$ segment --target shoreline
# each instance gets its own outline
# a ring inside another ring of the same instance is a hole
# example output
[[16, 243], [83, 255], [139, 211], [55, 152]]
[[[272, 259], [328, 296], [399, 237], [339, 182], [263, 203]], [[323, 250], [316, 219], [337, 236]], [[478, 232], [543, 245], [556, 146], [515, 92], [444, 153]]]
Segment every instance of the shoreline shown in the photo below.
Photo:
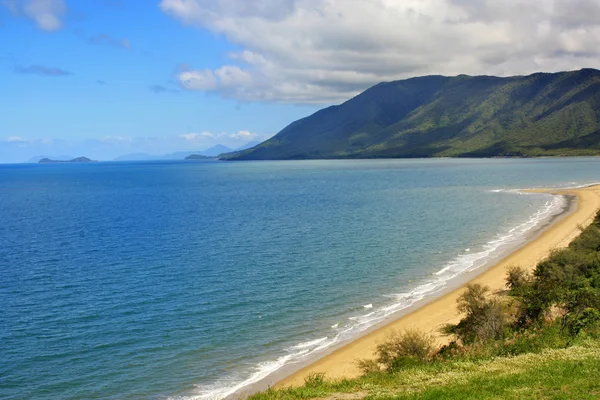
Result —
[[301, 367], [291, 365], [265, 381], [259, 382], [253, 388], [237, 395], [248, 395], [272, 386], [277, 389], [302, 385], [309, 374], [316, 373], [324, 373], [327, 379], [353, 378], [360, 374], [356, 364], [356, 359], [373, 358], [375, 348], [393, 331], [409, 329], [416, 329], [433, 334], [441, 344], [447, 342], [447, 338], [438, 333], [439, 328], [448, 323], [457, 323], [461, 317], [456, 310], [456, 301], [466, 283], [472, 282], [487, 285], [495, 292], [503, 289], [507, 266], [518, 265], [530, 271], [555, 248], [566, 247], [580, 232], [579, 227], [589, 225], [600, 206], [600, 184], [580, 188], [560, 189], [533, 189], [528, 192], [546, 193], [573, 198], [565, 211], [551, 219], [530, 238], [507, 254], [489, 262], [476, 270], [465, 273], [452, 285], [439, 292], [418, 301], [406, 309], [399, 312], [395, 319], [384, 321], [374, 326], [363, 335], [351, 341], [340, 344], [330, 352]]

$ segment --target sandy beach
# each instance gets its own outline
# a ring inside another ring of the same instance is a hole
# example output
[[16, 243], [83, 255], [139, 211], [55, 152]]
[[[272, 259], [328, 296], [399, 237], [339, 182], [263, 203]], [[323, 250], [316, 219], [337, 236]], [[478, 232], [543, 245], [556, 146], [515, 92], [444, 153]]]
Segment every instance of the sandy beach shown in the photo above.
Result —
[[[355, 377], [360, 374], [355, 361], [359, 359], [373, 358], [375, 348], [393, 331], [401, 331], [407, 329], [418, 329], [424, 332], [430, 332], [442, 341], [447, 340], [438, 333], [439, 328], [448, 323], [457, 323], [460, 317], [456, 310], [456, 301], [462, 290], [458, 288], [430, 302], [402, 317], [338, 349], [277, 383], [276, 388], [303, 384], [305, 377], [312, 373], [325, 373], [326, 377], [335, 379]], [[590, 224], [600, 206], [600, 185], [585, 188], [558, 190], [535, 190], [555, 194], [573, 195], [577, 197], [577, 202], [574, 210], [548, 227], [535, 238], [470, 281], [488, 286], [494, 291], [504, 290], [506, 271], [509, 266], [516, 265], [531, 270], [554, 249], [565, 247], [579, 234], [580, 228]]]

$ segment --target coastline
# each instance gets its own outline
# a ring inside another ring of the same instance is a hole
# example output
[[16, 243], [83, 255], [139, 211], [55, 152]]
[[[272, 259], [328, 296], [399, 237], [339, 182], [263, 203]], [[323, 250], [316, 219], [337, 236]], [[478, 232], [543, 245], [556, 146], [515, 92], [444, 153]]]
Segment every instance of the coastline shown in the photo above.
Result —
[[[356, 365], [356, 359], [373, 358], [375, 348], [393, 331], [401, 331], [407, 329], [416, 329], [433, 334], [442, 343], [449, 340], [438, 333], [439, 328], [448, 323], [456, 323], [460, 318], [456, 310], [456, 301], [466, 283], [472, 282], [489, 286], [494, 291], [504, 290], [504, 282], [507, 268], [513, 264], [531, 270], [554, 249], [565, 247], [580, 233], [579, 228], [589, 225], [600, 206], [600, 184], [587, 187], [566, 189], [551, 189], [529, 190], [531, 192], [547, 193], [557, 195], [572, 196], [577, 199], [574, 211], [567, 210], [552, 221], [534, 237], [501, 259], [492, 261], [489, 267], [467, 273], [457, 286], [451, 287], [437, 296], [419, 301], [404, 311], [397, 319], [377, 325], [373, 330], [338, 348], [296, 371], [286, 370], [266, 384], [278, 388], [302, 385], [306, 377], [313, 373], [324, 373], [328, 379], [354, 378], [360, 373]], [[266, 385], [260, 388], [254, 388], [260, 390], [265, 389]]]

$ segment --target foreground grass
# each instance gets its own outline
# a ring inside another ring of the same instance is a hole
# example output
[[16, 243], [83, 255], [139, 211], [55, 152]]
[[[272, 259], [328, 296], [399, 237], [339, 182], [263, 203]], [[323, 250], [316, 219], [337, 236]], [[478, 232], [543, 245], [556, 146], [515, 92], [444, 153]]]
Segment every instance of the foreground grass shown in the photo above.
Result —
[[600, 399], [600, 340], [586, 340], [575, 346], [563, 349], [549, 349], [536, 353], [529, 353], [511, 357], [498, 357], [486, 360], [472, 361], [465, 360], [440, 362], [427, 365], [420, 365], [391, 374], [377, 373], [350, 380], [328, 381], [314, 375], [304, 387], [279, 390], [271, 390], [251, 396], [251, 400], [274, 400], [319, 398], [334, 399], [480, 399]]

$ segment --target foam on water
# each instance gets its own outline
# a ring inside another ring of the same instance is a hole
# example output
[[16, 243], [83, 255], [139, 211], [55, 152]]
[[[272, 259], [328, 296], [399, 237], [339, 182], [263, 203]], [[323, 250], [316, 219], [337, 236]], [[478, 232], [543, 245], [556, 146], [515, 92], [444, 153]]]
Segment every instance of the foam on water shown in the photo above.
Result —
[[296, 345], [291, 348], [293, 349], [303, 349], [313, 347], [321, 343], [326, 340], [327, 340], [327, 337], [323, 337], [323, 338], [318, 339], [302, 343]]
[[346, 323], [337, 323], [330, 328], [336, 333], [331, 337], [324, 337], [300, 343], [284, 350], [282, 355], [273, 361], [259, 363], [242, 379], [231, 377], [207, 386], [198, 386], [196, 394], [184, 399], [220, 400], [241, 391], [260, 381], [284, 366], [293, 363], [300, 363], [339, 343], [353, 338], [396, 313], [409, 307], [428, 296], [439, 292], [447, 287], [449, 281], [465, 273], [481, 267], [489, 261], [498, 257], [507, 249], [513, 248], [525, 241], [530, 233], [563, 211], [567, 205], [566, 197], [540, 193], [529, 193], [516, 189], [495, 189], [488, 192], [501, 193], [512, 193], [520, 195], [543, 196], [548, 198], [544, 205], [524, 222], [498, 235], [477, 250], [469, 248], [445, 265], [440, 270], [408, 292], [385, 295], [391, 300], [375, 309], [372, 303], [364, 305], [360, 308], [371, 310], [367, 313], [350, 317]]

